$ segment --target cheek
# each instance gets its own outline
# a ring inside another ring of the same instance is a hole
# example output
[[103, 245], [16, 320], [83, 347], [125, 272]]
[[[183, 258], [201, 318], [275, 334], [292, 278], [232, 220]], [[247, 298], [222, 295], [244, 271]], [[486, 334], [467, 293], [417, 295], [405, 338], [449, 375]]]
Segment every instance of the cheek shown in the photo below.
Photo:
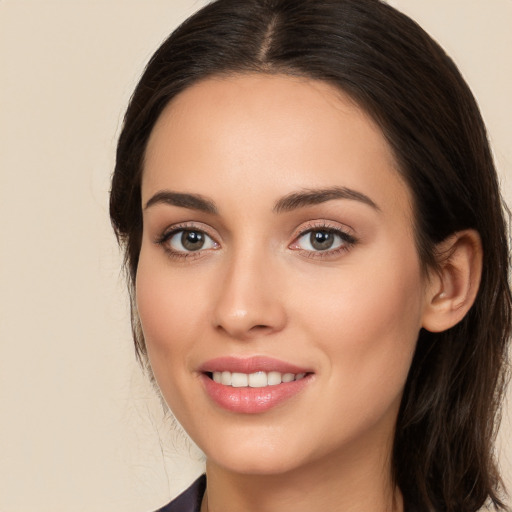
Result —
[[191, 425], [195, 423], [194, 409], [188, 402], [197, 403], [196, 389], [190, 385], [190, 376], [193, 365], [190, 359], [191, 348], [195, 342], [203, 337], [200, 319], [205, 317], [201, 307], [204, 302], [205, 289], [199, 286], [195, 279], [193, 283], [180, 277], [179, 273], [172, 272], [167, 262], [160, 257], [155, 257], [149, 250], [145, 252], [143, 248], [139, 262], [136, 284], [136, 301], [145, 341], [149, 361], [154, 378], [166, 403], [183, 425]]
[[[392, 405], [398, 402], [410, 367], [421, 325], [422, 309], [422, 282], [420, 270], [414, 257], [403, 260], [401, 265], [389, 265], [389, 260], [345, 269], [337, 278], [329, 280], [322, 293], [317, 295], [320, 299], [314, 302], [314, 308], [304, 309], [303, 318], [316, 318], [306, 329], [315, 329], [310, 334], [310, 338], [315, 340], [322, 353], [327, 355], [326, 366], [330, 370], [327, 377], [338, 394], [332, 398], [336, 400], [347, 400], [346, 407], [365, 416], [376, 418]], [[344, 408], [340, 407], [341, 415]]]
[[184, 281], [172, 273], [162, 257], [153, 257], [149, 250], [141, 250], [136, 282], [136, 301], [149, 359], [155, 377], [162, 390], [175, 386], [170, 380], [180, 378], [190, 365], [187, 358], [191, 342], [199, 338], [199, 318], [204, 317], [200, 307], [204, 302], [204, 290], [195, 282]]

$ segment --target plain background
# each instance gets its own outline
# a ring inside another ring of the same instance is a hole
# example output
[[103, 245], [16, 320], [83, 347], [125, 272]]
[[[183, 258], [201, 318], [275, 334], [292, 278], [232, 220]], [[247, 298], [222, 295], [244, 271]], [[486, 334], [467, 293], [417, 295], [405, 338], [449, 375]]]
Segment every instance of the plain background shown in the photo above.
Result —
[[[142, 512], [154, 510], [180, 491], [201, 471], [201, 455], [170, 427], [157, 398], [135, 363], [131, 342], [127, 300], [120, 268], [121, 259], [108, 220], [108, 191], [116, 139], [129, 96], [149, 56], [177, 24], [206, 2], [202, 0], [0, 0], [0, 497], [0, 512], [26, 512], [31, 511]], [[459, 65], [479, 101], [488, 127], [506, 198], [512, 203], [512, 30], [512, 0], [396, 0], [390, 3], [412, 16], [443, 45]], [[500, 459], [508, 485], [512, 488], [511, 414], [506, 411], [499, 441]]]

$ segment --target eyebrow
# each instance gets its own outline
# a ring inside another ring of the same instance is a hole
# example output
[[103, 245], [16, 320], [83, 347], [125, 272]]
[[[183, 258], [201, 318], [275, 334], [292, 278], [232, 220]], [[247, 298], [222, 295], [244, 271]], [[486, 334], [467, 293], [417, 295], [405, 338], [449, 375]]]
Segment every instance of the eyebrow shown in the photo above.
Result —
[[[323, 203], [329, 201], [339, 199], [345, 199], [358, 201], [369, 206], [378, 211], [381, 211], [377, 204], [366, 195], [349, 188], [336, 186], [322, 189], [305, 189], [298, 192], [291, 193], [281, 198], [274, 204], [273, 211], [276, 213], [288, 212], [305, 207]], [[214, 202], [198, 194], [173, 192], [168, 190], [162, 190], [153, 195], [147, 202], [144, 208], [145, 210], [156, 204], [168, 204], [174, 206], [190, 209], [212, 214], [218, 214], [218, 209]]]
[[382, 211], [374, 201], [364, 194], [349, 188], [337, 186], [323, 189], [305, 189], [299, 192], [288, 194], [277, 201], [274, 206], [273, 211], [277, 213], [286, 212], [305, 207], [318, 204], [337, 199], [347, 199], [361, 202], [369, 206], [378, 211]]
[[206, 213], [217, 214], [218, 210], [214, 202], [198, 194], [181, 193], [165, 190], [163, 190], [152, 196], [147, 202], [144, 208], [145, 210], [154, 205], [159, 204], [166, 204], [189, 209], [201, 211]]

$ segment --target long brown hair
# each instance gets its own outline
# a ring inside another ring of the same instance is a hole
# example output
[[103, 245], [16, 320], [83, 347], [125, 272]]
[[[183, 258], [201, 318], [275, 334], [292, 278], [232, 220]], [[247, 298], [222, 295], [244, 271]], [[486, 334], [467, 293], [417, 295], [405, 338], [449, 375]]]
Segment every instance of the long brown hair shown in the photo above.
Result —
[[[474, 512], [489, 499], [497, 509], [505, 509], [500, 499], [502, 486], [493, 456], [493, 445], [506, 374], [506, 355], [511, 315], [511, 297], [508, 282], [509, 259], [507, 233], [497, 178], [483, 122], [471, 92], [451, 59], [415, 22], [379, 0], [220, 0], [210, 3], [179, 27], [153, 55], [130, 101], [118, 145], [116, 166], [112, 182], [110, 210], [112, 223], [125, 252], [132, 301], [141, 242], [142, 224], [140, 188], [145, 148], [151, 132], [164, 107], [182, 90], [211, 75], [251, 72], [292, 74], [328, 81], [347, 93], [377, 121], [393, 150], [401, 172], [413, 195], [415, 231], [418, 253], [425, 268], [436, 267], [435, 245], [456, 231], [473, 228], [481, 235], [484, 255], [482, 280], [475, 303], [461, 323], [443, 333], [420, 332], [416, 352], [408, 377], [397, 422], [393, 455], [394, 476], [407, 502], [414, 503], [419, 510]], [[136, 347], [140, 360], [147, 363], [145, 345], [135, 308], [132, 302], [132, 322]]]

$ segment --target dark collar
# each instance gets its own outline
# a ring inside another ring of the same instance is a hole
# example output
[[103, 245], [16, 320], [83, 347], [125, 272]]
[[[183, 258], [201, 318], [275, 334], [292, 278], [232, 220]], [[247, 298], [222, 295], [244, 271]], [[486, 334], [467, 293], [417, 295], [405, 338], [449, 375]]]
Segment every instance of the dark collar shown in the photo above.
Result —
[[202, 475], [187, 489], [168, 504], [165, 506], [157, 510], [156, 512], [200, 512], [201, 503], [206, 487], [206, 475]]

